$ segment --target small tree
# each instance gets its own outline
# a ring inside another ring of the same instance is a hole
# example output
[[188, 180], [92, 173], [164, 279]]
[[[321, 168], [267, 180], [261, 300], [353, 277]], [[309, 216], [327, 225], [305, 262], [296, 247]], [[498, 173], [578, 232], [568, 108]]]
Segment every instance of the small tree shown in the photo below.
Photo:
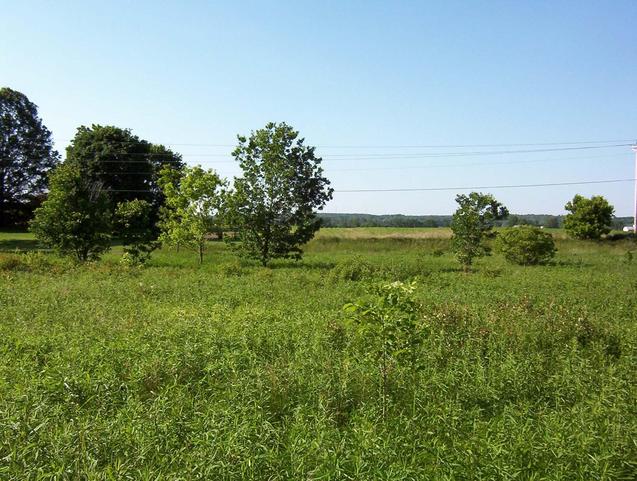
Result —
[[491, 236], [491, 231], [495, 222], [507, 218], [508, 210], [491, 195], [473, 192], [468, 195], [458, 194], [455, 201], [460, 205], [453, 216], [451, 227], [453, 234], [452, 244], [458, 259], [466, 271], [469, 270], [475, 258], [490, 254], [490, 247], [485, 243], [485, 239]]
[[208, 234], [218, 228], [219, 212], [222, 204], [223, 190], [226, 184], [213, 170], [204, 170], [200, 166], [194, 167], [184, 167], [180, 173], [176, 173], [173, 169], [167, 168], [161, 172], [159, 181], [165, 200], [166, 207], [163, 211], [163, 217], [160, 223], [161, 233], [160, 240], [169, 245], [183, 246], [196, 250], [198, 254], [199, 264], [202, 264]]
[[115, 212], [115, 224], [116, 232], [124, 247], [124, 258], [128, 259], [134, 264], [143, 264], [149, 259], [152, 252], [158, 247], [157, 236], [151, 222], [152, 212], [152, 207], [150, 203], [144, 200], [136, 199], [135, 200], [119, 203]]
[[81, 261], [98, 258], [104, 252], [110, 248], [111, 232], [111, 216], [107, 196], [100, 185], [89, 181], [82, 176], [80, 170], [76, 166], [65, 163], [56, 168], [50, 177], [50, 190], [47, 200], [35, 211], [35, 215], [29, 226], [41, 242], [64, 255], [70, 255]]
[[327, 201], [331, 200], [333, 191], [329, 186], [329, 181], [323, 175], [320, 158], [315, 156], [315, 148], [306, 146], [303, 139], [298, 137], [298, 132], [286, 124], [268, 123], [265, 128], [252, 133], [249, 139], [239, 136], [239, 144], [232, 154], [239, 163], [244, 175], [235, 179], [234, 192], [229, 196], [226, 211], [227, 223], [237, 229], [240, 242], [237, 247], [243, 255], [257, 259], [265, 266], [274, 258], [287, 258], [300, 259], [302, 255], [301, 246], [309, 241], [320, 227], [320, 221], [314, 210], [321, 210]]
[[424, 326], [419, 315], [420, 306], [414, 297], [416, 282], [406, 283], [398, 282], [384, 284], [377, 287], [372, 298], [355, 303], [345, 304], [344, 309], [355, 322], [356, 330], [361, 339], [366, 357], [371, 357], [378, 365], [381, 381], [382, 412], [385, 417], [388, 393], [387, 388], [392, 367], [406, 367], [411, 373], [412, 388], [415, 382], [417, 372], [423, 367], [419, 357], [419, 351], [425, 336]]
[[602, 235], [607, 234], [610, 230], [614, 212], [614, 207], [602, 196], [594, 196], [589, 199], [578, 194], [570, 201], [565, 205], [565, 209], [570, 212], [564, 219], [564, 227], [569, 235], [577, 239], [590, 239], [595, 240], [600, 239]]
[[521, 226], [523, 227], [509, 228], [498, 233], [496, 240], [496, 247], [503, 255], [510, 262], [521, 265], [529, 265], [546, 264], [554, 257], [556, 250], [552, 235], [539, 229], [541, 228], [530, 226]]

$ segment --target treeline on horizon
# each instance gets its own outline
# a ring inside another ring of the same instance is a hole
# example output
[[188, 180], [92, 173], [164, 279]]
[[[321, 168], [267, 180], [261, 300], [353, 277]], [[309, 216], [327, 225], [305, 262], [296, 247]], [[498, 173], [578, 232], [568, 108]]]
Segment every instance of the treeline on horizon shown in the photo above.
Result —
[[[329, 227], [345, 228], [354, 227], [450, 227], [453, 215], [432, 215], [374, 214], [352, 213], [317, 213], [322, 221], [322, 227]], [[548, 228], [559, 228], [563, 227], [564, 216], [560, 215], [536, 214], [510, 214], [506, 220], [496, 221], [496, 225], [508, 227], [518, 225], [527, 225], [540, 226]], [[612, 228], [620, 231], [625, 225], [631, 225], [632, 217], [614, 217]]]

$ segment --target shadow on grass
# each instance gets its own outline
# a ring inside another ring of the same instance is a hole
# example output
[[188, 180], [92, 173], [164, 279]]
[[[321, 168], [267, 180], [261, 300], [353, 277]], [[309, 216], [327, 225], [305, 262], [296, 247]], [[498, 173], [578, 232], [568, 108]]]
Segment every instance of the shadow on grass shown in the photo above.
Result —
[[333, 268], [336, 264], [333, 262], [314, 262], [292, 261], [275, 261], [269, 265], [269, 268], [274, 269], [298, 269], [321, 270], [329, 270]]
[[44, 250], [37, 240], [33, 239], [2, 239], [0, 242], [0, 252], [15, 252], [16, 250], [23, 251], [29, 251]]

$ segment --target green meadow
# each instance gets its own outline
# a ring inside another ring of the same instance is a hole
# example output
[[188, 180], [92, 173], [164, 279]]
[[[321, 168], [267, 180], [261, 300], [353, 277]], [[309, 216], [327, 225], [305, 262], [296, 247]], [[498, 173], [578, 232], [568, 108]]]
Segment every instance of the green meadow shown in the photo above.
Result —
[[[147, 267], [131, 268], [119, 264], [120, 248], [116, 247], [100, 261], [79, 266], [39, 249], [30, 234], [0, 234], [0, 475], [1, 480], [430, 480], [637, 480], [637, 258], [637, 244], [626, 240], [598, 242], [571, 241], [556, 231], [558, 253], [552, 265], [531, 267], [509, 265], [498, 254], [479, 260], [470, 274], [463, 273], [451, 252], [445, 229], [373, 229], [324, 229], [307, 247], [303, 261], [275, 261], [269, 269], [237, 259], [225, 243], [211, 242], [201, 267], [194, 252], [165, 249], [155, 252]], [[419, 360], [422, 367], [415, 376], [398, 364], [389, 367], [387, 391], [383, 396], [378, 365], [369, 355], [343, 305], [366, 297], [375, 284], [416, 280], [415, 297], [419, 304]]]

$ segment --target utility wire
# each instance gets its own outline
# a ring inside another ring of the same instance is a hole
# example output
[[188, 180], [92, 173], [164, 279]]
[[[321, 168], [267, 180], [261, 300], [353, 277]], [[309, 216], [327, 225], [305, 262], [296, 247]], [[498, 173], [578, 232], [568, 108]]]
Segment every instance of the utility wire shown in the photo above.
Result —
[[632, 178], [624, 179], [597, 180], [589, 181], [565, 182], [548, 183], [526, 184], [497, 185], [487, 186], [455, 187], [412, 188], [380, 189], [362, 189], [340, 190], [335, 190], [335, 192], [346, 193], [382, 192], [409, 192], [432, 191], [467, 190], [491, 189], [514, 188], [530, 188], [537, 187], [562, 186], [596, 184], [627, 182], [632, 182], [636, 180]]
[[[505, 150], [489, 151], [449, 152], [406, 154], [354, 154], [350, 157], [346, 154], [336, 154], [322, 157], [326, 160], [354, 160], [397, 159], [411, 159], [437, 157], [454, 157], [517, 154], [534, 153], [541, 153], [562, 151], [583, 150], [612, 148], [632, 146], [628, 143], [626, 144], [619, 144], [599, 146], [568, 147], [564, 148], [540, 149]], [[128, 160], [106, 160], [100, 161], [106, 163], [116, 163], [133, 162], [146, 163], [154, 157], [174, 156], [171, 154], [136, 153], [118, 152], [104, 154], [106, 155], [121, 156], [143, 156], [148, 158], [140, 161]], [[219, 154], [181, 154], [182, 157], [208, 157], [219, 156]], [[226, 161], [208, 161], [219, 163], [233, 163], [237, 160], [228, 160]], [[180, 160], [174, 159], [162, 161], [165, 162], [180, 162]]]
[[[637, 180], [633, 178], [625, 179], [594, 180], [590, 181], [563, 182], [549, 183], [525, 184], [496, 185], [486, 186], [443, 187], [421, 188], [406, 188], [384, 189], [362, 189], [334, 190], [335, 193], [361, 193], [384, 192], [408, 192], [466, 190], [491, 189], [516, 188], [528, 188], [541, 187], [560, 186], [581, 185], [609, 183], [630, 182]], [[150, 190], [122, 189], [105, 189], [106, 191], [117, 192], [155, 192]]]
[[[632, 142], [635, 139], [615, 139], [613, 140], [598, 140], [565, 142], [546, 142], [524, 143], [480, 144], [436, 144], [402, 145], [397, 144], [389, 145], [317, 145], [316, 148], [342, 148], [346, 149], [355, 148], [365, 149], [404, 148], [462, 148], [485, 147], [513, 147], [536, 146], [569, 145], [597, 144]], [[237, 144], [194, 143], [172, 143], [160, 142], [155, 145], [174, 146], [216, 147], [236, 147]], [[113, 143], [130, 144], [132, 141], [104, 140], [104, 143]], [[71, 142], [75, 139], [58, 139], [59, 142]]]
[[[514, 161], [478, 162], [443, 164], [415, 165], [402, 166], [384, 167], [371, 167], [335, 168], [325, 167], [326, 172], [356, 172], [379, 171], [404, 170], [414, 170], [435, 168], [458, 167], [488, 166], [491, 165], [515, 165], [539, 163], [549, 162], [550, 163], [567, 160], [577, 160], [598, 159], [600, 158], [609, 159], [609, 155], [597, 155], [595, 156], [584, 156], [564, 157], [545, 159], [537, 159]], [[154, 173], [150, 170], [145, 172], [129, 172], [125, 171], [101, 172], [98, 174], [109, 175], [150, 175]]]

